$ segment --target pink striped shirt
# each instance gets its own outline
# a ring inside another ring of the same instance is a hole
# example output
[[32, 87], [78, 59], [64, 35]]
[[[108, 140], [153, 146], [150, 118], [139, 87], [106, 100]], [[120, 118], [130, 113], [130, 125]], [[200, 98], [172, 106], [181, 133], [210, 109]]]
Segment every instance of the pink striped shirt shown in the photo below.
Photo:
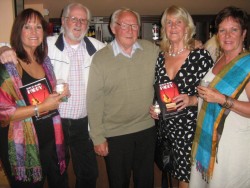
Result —
[[59, 109], [61, 117], [64, 118], [76, 119], [83, 118], [87, 116], [86, 105], [86, 93], [84, 75], [83, 76], [85, 66], [84, 65], [84, 57], [86, 57], [86, 46], [84, 41], [80, 41], [82, 42], [77, 46], [69, 46], [64, 39], [65, 47], [63, 52], [67, 54], [70, 60], [70, 69], [69, 76], [68, 80], [69, 88], [71, 95], [69, 99], [68, 97], [68, 102], [62, 102], [60, 105]]

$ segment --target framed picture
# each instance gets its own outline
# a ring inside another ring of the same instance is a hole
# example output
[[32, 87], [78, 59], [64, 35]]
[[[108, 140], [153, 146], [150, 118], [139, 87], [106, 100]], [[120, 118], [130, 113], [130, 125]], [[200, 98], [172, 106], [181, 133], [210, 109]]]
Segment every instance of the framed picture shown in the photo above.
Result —
[[13, 1], [15, 2], [15, 16], [17, 16], [24, 8], [24, 0], [17, 0]]

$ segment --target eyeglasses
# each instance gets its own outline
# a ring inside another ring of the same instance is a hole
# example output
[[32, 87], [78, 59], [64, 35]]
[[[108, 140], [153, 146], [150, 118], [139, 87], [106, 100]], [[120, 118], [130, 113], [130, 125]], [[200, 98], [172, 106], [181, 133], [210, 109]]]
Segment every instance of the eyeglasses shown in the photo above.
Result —
[[87, 25], [89, 21], [87, 19], [72, 17], [66, 17], [64, 18], [68, 19], [73, 23], [78, 23], [79, 22], [84, 25]]
[[127, 30], [131, 27], [132, 30], [137, 31], [139, 29], [139, 25], [137, 24], [131, 24], [121, 23], [121, 24], [117, 22], [114, 23], [118, 24], [121, 28], [123, 30]]

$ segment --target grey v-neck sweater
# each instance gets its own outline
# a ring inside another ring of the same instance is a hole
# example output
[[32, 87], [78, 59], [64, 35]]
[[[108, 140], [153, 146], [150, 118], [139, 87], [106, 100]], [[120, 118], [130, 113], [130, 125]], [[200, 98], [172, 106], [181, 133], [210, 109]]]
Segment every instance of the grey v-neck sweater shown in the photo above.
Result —
[[153, 89], [155, 65], [159, 50], [159, 48], [150, 42], [143, 40], [138, 40], [138, 43], [141, 45], [142, 49], [137, 49], [131, 58], [126, 57], [121, 54], [114, 56], [113, 50], [111, 45], [108, 45], [96, 53], [91, 64], [87, 92], [87, 108], [90, 127], [90, 134], [95, 145], [103, 143], [106, 137], [110, 137], [128, 134], [138, 132], [154, 126], [154, 122], [149, 113], [149, 108], [153, 101], [154, 87]]

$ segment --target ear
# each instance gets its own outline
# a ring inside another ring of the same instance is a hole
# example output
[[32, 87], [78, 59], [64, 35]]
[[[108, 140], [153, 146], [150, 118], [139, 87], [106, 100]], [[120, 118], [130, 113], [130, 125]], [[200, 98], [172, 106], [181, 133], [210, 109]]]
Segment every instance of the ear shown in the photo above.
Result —
[[113, 34], [115, 35], [116, 33], [115, 26], [114, 25], [110, 25], [110, 28]]
[[66, 22], [66, 18], [64, 16], [63, 18], [62, 16], [61, 21], [63, 27], [66, 23], [64, 22]]

